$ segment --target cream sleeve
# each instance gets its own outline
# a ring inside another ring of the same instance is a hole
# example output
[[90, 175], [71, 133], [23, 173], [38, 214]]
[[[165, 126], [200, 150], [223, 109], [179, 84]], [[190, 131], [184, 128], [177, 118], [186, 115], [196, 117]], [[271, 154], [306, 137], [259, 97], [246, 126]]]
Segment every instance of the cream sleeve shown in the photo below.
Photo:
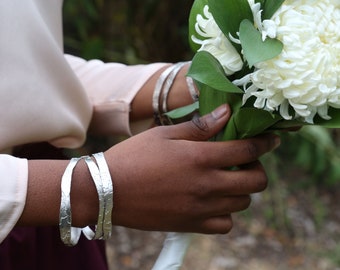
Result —
[[0, 244], [13, 228], [17, 222], [21, 215], [25, 204], [27, 188], [27, 177], [28, 171], [27, 164], [27, 160], [23, 159], [16, 158], [5, 154], [0, 154], [0, 173], [1, 177], [0, 186]]
[[[129, 122], [130, 104], [136, 94], [155, 71], [167, 64], [160, 63], [145, 65], [128, 66], [120, 64], [110, 63], [106, 64], [98, 60], [88, 61], [70, 55], [65, 56], [62, 49], [62, 0], [47, 1], [43, 0], [22, 1], [18, 0], [2, 0], [0, 4], [0, 57], [1, 61], [0, 68], [0, 152], [22, 144], [38, 142], [48, 142], [57, 147], [68, 148], [77, 148], [83, 144], [90, 124], [99, 131], [108, 134], [132, 134]], [[14, 226], [22, 213], [25, 203], [27, 189], [28, 173], [27, 161], [2, 154], [0, 160], [0, 243]]]
[[[96, 133], [113, 134], [120, 134], [131, 135], [137, 128], [132, 125], [129, 120], [130, 105], [134, 97], [141, 88], [152, 75], [161, 68], [169, 64], [163, 63], [157, 63], [142, 65], [126, 65], [118, 63], [105, 63], [99, 60], [93, 60], [87, 61], [81, 58], [69, 55], [64, 56], [77, 76], [86, 92], [93, 107], [93, 113], [91, 127], [95, 129]], [[136, 126], [139, 124], [135, 122]], [[149, 119], [148, 123], [151, 124]]]

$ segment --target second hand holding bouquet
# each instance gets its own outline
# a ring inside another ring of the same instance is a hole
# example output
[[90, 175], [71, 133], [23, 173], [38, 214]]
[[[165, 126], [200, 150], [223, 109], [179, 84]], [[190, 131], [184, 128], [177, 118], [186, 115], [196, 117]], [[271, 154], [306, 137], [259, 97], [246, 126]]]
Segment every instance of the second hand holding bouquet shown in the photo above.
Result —
[[[189, 17], [189, 33], [191, 46], [195, 53], [188, 75], [194, 80], [200, 92], [199, 101], [192, 105], [167, 113], [169, 118], [179, 118], [198, 109], [201, 115], [207, 114], [223, 103], [227, 103], [231, 106], [233, 114], [225, 128], [214, 140], [240, 139], [255, 136], [265, 132], [270, 132], [305, 125], [319, 125], [330, 128], [340, 128], [340, 95], [340, 0], [195, 0]], [[167, 239], [163, 250], [152, 270], [174, 270], [180, 267], [190, 239], [189, 234], [171, 233]]]

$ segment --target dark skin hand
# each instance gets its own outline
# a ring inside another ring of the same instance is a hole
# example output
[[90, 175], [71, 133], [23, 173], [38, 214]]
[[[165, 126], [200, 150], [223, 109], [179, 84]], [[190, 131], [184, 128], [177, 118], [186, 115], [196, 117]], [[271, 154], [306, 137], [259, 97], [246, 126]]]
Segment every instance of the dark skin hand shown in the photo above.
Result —
[[[243, 140], [223, 142], [210, 142], [206, 140], [216, 134], [227, 122], [230, 116], [230, 110], [227, 105], [223, 105], [213, 113], [179, 125], [154, 128], [126, 140], [112, 147], [104, 153], [108, 163], [114, 186], [114, 206], [112, 224], [146, 230], [216, 233], [227, 233], [232, 227], [231, 214], [247, 208], [250, 202], [250, 194], [262, 191], [267, 186], [267, 177], [258, 159], [263, 154], [276, 148], [280, 142], [277, 136], [269, 135]], [[26, 204], [18, 225], [58, 225], [60, 198], [60, 179], [69, 161], [61, 160], [29, 160], [28, 188]], [[72, 216], [73, 226], [83, 227], [90, 224], [96, 224], [98, 213], [98, 196], [85, 162], [79, 162], [74, 171], [73, 176], [71, 194]], [[240, 170], [230, 171], [223, 169], [232, 166], [238, 166]]]
[[[227, 233], [232, 227], [231, 213], [246, 209], [250, 203], [250, 194], [264, 190], [267, 184], [267, 177], [258, 159], [261, 155], [277, 146], [279, 141], [277, 137], [270, 135], [240, 141], [218, 142], [207, 142], [206, 140], [214, 135], [223, 127], [230, 116], [230, 108], [224, 104], [217, 112], [195, 120], [175, 126], [156, 128], [136, 136], [114, 147], [105, 154], [109, 164], [115, 164], [112, 168], [112, 173], [121, 181], [115, 182], [115, 203], [113, 223], [119, 225], [146, 230], [178, 231], [208, 233]], [[240, 170], [232, 171], [223, 169], [232, 166], [238, 166]], [[136, 153], [146, 154], [142, 162]], [[123, 169], [130, 166], [131, 170]], [[131, 152], [131, 145], [134, 145]]]

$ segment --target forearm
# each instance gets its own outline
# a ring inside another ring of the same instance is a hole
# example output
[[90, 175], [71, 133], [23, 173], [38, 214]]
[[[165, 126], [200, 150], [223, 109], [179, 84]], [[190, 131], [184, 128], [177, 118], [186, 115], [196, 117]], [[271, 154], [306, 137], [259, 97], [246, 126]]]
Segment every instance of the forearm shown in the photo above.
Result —
[[[57, 225], [59, 222], [59, 216], [61, 196], [61, 179], [69, 160], [30, 160], [28, 163], [29, 168], [28, 177], [28, 184], [26, 204], [17, 225], [33, 226], [42, 225]], [[95, 186], [88, 170], [83, 160], [78, 162], [73, 172], [70, 199], [71, 197], [72, 221], [72, 226], [79, 227], [83, 227], [92, 224], [96, 224], [98, 215], [98, 198]]]

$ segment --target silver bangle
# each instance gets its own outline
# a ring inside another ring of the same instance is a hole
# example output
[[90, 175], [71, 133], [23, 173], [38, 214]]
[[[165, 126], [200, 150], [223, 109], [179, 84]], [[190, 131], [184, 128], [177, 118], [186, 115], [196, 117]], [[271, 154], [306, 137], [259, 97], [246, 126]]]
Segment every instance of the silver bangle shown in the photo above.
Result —
[[174, 68], [174, 65], [172, 65], [170, 66], [164, 70], [158, 79], [155, 86], [153, 94], [152, 103], [153, 110], [155, 122], [157, 125], [161, 125], [160, 116], [161, 115], [160, 110], [160, 100], [163, 88], [164, 83], [167, 78], [171, 72]]
[[[72, 158], [66, 168], [61, 181], [61, 197], [59, 221], [60, 237], [64, 244], [72, 247], [78, 243], [82, 231], [86, 238], [90, 240], [99, 239], [105, 240], [111, 237], [112, 233], [112, 220], [113, 198], [113, 186], [110, 172], [103, 153], [98, 153], [93, 155], [96, 162], [92, 160], [90, 156], [83, 156], [79, 158]], [[84, 228], [80, 228], [72, 227], [72, 215], [70, 199], [70, 195], [73, 170], [80, 159], [84, 159], [87, 165], [97, 190], [99, 201], [99, 210], [97, 224], [94, 231], [88, 226]]]
[[178, 63], [176, 63], [173, 68], [169, 75], [165, 81], [163, 90], [162, 103], [162, 112], [167, 112], [167, 98], [174, 81], [177, 75], [180, 70], [186, 63], [180, 62]]
[[167, 112], [167, 102], [168, 96], [174, 81], [177, 75], [180, 70], [186, 63], [187, 62], [179, 62], [174, 65], [172, 70], [169, 75], [166, 79], [164, 85], [162, 93], [162, 114], [160, 117], [161, 123], [163, 125], [167, 125], [172, 124], [172, 121], [167, 116], [163, 115], [163, 113]]
[[[171, 119], [165, 114], [168, 110], [167, 106], [168, 96], [175, 79], [181, 68], [185, 65], [191, 62], [180, 62], [172, 65], [163, 71], [156, 83], [155, 88], [153, 93], [152, 104], [155, 122], [158, 125], [166, 125], [173, 124]], [[190, 94], [194, 102], [198, 101], [199, 93], [195, 86], [192, 77], [186, 77], [187, 87]]]
[[186, 77], [186, 78], [188, 89], [192, 98], [194, 102], [198, 101], [199, 97], [198, 91], [196, 90], [193, 79], [190, 77]]
[[[101, 176], [98, 168], [94, 161], [90, 157], [86, 157], [85, 160], [86, 163], [90, 172], [91, 176], [96, 188], [98, 196], [99, 204], [99, 210], [98, 215], [97, 224], [95, 227], [95, 231], [91, 239], [89, 240], [96, 239], [102, 239], [103, 233], [103, 225], [102, 227], [103, 222], [105, 207], [104, 194]], [[87, 231], [90, 232], [89, 227], [87, 227]]]
[[105, 240], [110, 238], [112, 234], [112, 220], [113, 198], [113, 186], [111, 176], [104, 154], [101, 152], [93, 155], [93, 156], [96, 160], [99, 169], [100, 175], [102, 182], [103, 191], [104, 195], [104, 208], [103, 225], [102, 223], [103, 231], [103, 237], [101, 237]]
[[73, 170], [80, 159], [84, 158], [82, 157], [80, 158], [72, 158], [66, 168], [61, 180], [61, 198], [60, 209], [59, 222], [60, 236], [62, 241], [65, 245], [72, 246], [76, 245], [78, 243], [81, 233], [82, 229], [78, 228], [72, 227], [72, 214], [71, 210], [70, 197], [71, 183]]

